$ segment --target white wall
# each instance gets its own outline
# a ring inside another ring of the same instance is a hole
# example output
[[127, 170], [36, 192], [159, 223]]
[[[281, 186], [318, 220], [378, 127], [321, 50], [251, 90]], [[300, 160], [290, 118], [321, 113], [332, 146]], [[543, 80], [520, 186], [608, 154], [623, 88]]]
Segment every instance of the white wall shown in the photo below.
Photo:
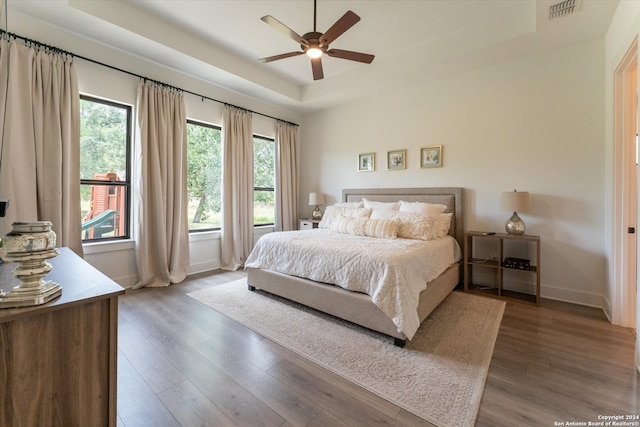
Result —
[[[302, 129], [302, 195], [312, 191], [325, 191], [331, 203], [340, 200], [342, 188], [448, 186], [465, 187], [465, 230], [502, 230], [509, 214], [499, 210], [500, 192], [516, 189], [531, 192], [532, 211], [520, 215], [527, 225], [527, 233], [541, 236], [541, 283], [543, 296], [601, 307], [605, 281], [604, 208], [604, 43], [600, 40], [470, 72], [392, 93], [373, 94], [361, 101], [304, 117]], [[419, 147], [443, 143], [443, 168], [420, 169]], [[386, 150], [407, 148], [407, 170], [386, 171]], [[357, 172], [357, 154], [372, 151], [376, 153], [376, 172]], [[310, 211], [302, 196], [301, 212]]]
[[[301, 118], [298, 113], [282, 109], [255, 99], [218, 87], [128, 54], [77, 36], [16, 11], [12, 11], [9, 31], [133, 73], [141, 75], [215, 99], [226, 102], [271, 116], [298, 123]], [[139, 78], [80, 59], [75, 59], [80, 92], [135, 106]], [[137, 282], [137, 274], [133, 241], [124, 241], [84, 245], [85, 259], [108, 276], [127, 288]], [[220, 267], [220, 232], [215, 232], [193, 233], [190, 237], [190, 263], [189, 274], [214, 269]], [[223, 105], [194, 95], [185, 94], [186, 109], [188, 118], [220, 125]], [[268, 137], [275, 137], [275, 120], [254, 113], [253, 118], [253, 132]], [[256, 230], [255, 238], [272, 229], [272, 227], [264, 227]]]

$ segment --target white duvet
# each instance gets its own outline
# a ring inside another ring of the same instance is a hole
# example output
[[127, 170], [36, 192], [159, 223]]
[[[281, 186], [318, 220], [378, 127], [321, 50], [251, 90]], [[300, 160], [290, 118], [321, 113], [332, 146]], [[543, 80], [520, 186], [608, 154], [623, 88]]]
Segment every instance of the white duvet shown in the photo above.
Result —
[[374, 304], [382, 310], [410, 340], [420, 326], [417, 311], [419, 294], [426, 288], [426, 284], [444, 272], [449, 266], [460, 258], [460, 247], [452, 236], [428, 241], [401, 239], [392, 240], [335, 233], [325, 229], [306, 230], [269, 233], [261, 237], [245, 263], [245, 267], [265, 269], [335, 285], [370, 295]]

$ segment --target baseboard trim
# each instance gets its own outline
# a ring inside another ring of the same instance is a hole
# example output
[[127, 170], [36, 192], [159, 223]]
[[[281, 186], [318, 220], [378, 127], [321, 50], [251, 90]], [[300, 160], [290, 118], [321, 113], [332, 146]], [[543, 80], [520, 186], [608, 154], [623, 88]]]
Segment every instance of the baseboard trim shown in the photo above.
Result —
[[541, 296], [545, 298], [581, 305], [603, 309], [605, 311], [604, 297], [600, 295], [568, 289], [559, 288], [547, 286], [541, 286]]
[[[541, 284], [541, 297], [559, 301], [602, 309], [611, 323], [611, 309], [610, 304], [603, 295], [596, 294]], [[503, 281], [503, 289], [531, 295], [535, 295], [535, 284], [531, 281], [509, 279]], [[478, 281], [479, 284], [484, 284], [488, 286], [495, 286], [495, 278], [489, 276], [485, 277], [481, 276]]]
[[610, 323], [613, 323], [612, 318], [612, 307], [610, 302], [609, 299], [603, 296], [602, 300], [603, 302], [602, 309], [605, 315], [606, 316]]
[[138, 276], [136, 275], [134, 276], [125, 276], [117, 278], [112, 278], [115, 282], [126, 289], [131, 289], [138, 281]]
[[211, 260], [197, 263], [193, 263], [189, 265], [188, 271], [188, 275], [197, 274], [219, 269], [221, 269], [220, 260]]

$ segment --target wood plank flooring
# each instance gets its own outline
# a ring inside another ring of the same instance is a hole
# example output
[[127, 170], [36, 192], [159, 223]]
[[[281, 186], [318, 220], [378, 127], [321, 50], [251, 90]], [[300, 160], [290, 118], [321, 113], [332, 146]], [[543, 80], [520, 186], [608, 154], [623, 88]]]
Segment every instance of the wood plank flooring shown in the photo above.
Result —
[[[426, 426], [431, 425], [398, 407], [277, 345], [185, 295], [192, 291], [245, 277], [243, 272], [216, 272], [189, 277], [184, 283], [164, 288], [130, 290], [119, 300], [118, 425], [127, 427], [178, 426]], [[598, 422], [598, 415], [640, 415], [640, 379], [634, 367], [634, 336], [632, 330], [610, 325], [600, 310], [543, 300], [542, 307], [508, 302], [497, 340], [477, 420], [476, 426], [557, 426], [568, 421]]]

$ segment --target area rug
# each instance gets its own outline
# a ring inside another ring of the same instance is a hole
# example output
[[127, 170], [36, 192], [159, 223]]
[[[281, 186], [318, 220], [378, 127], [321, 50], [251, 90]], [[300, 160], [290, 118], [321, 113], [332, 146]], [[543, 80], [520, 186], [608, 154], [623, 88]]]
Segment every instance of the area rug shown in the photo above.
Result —
[[395, 347], [391, 338], [261, 291], [248, 291], [246, 278], [193, 292], [188, 295], [269, 339], [428, 421], [439, 426], [474, 426], [492, 354], [505, 306], [503, 301], [456, 292], [451, 293], [423, 323], [414, 337], [404, 348]]

